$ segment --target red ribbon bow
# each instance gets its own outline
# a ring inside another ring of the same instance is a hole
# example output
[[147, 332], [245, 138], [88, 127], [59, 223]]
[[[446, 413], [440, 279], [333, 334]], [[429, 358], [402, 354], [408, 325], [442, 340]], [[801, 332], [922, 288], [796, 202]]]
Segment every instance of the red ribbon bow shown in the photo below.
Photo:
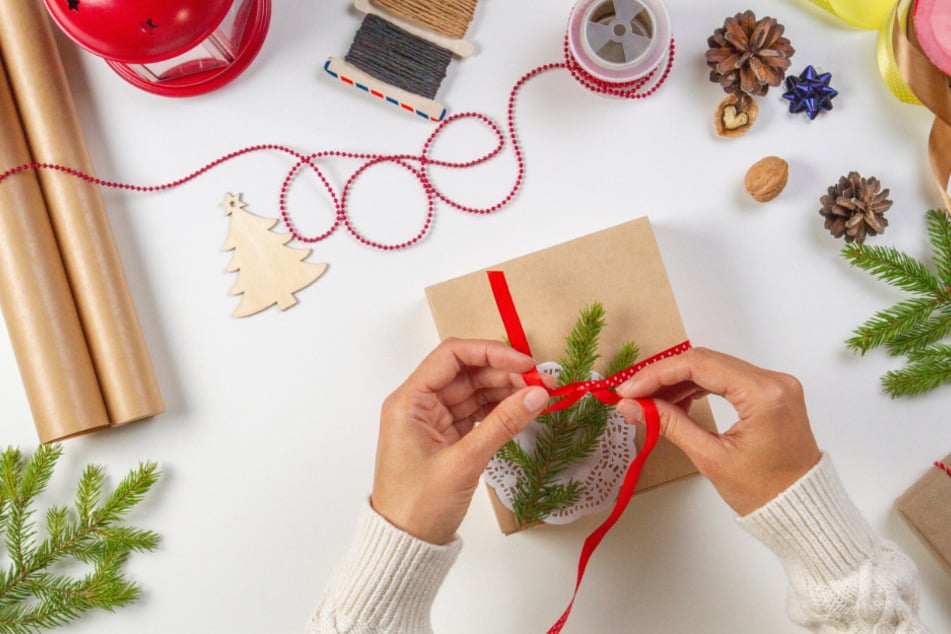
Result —
[[[579, 560], [576, 584], [570, 603], [556, 623], [548, 630], [548, 634], [557, 634], [561, 631], [570, 614], [589, 560], [594, 551], [622, 514], [634, 493], [643, 465], [656, 444], [660, 434], [659, 416], [655, 403], [650, 399], [636, 399], [643, 410], [647, 432], [644, 444], [627, 470], [615, 505], [607, 519], [586, 538]], [[645, 367], [662, 359], [680, 354], [692, 347], [688, 340], [606, 378], [596, 381], [584, 381], [561, 386], [553, 389], [546, 388], [536, 367], [522, 375], [527, 384], [545, 388], [551, 397], [559, 399], [544, 410], [542, 414], [566, 409], [588, 394], [608, 405], [617, 404], [621, 399], [614, 389]], [[532, 357], [530, 349], [503, 272], [499, 271], [487, 271], [488, 279], [509, 340], [513, 348]]]

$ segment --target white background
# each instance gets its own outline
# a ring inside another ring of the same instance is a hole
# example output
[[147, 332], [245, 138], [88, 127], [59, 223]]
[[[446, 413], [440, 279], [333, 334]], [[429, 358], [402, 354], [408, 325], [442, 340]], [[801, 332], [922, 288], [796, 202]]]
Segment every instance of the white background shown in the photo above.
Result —
[[[516, 201], [492, 217], [469, 216], [440, 203], [434, 228], [424, 243], [399, 253], [372, 252], [341, 231], [316, 246], [310, 260], [331, 263], [325, 276], [299, 294], [299, 306], [239, 320], [229, 316], [239, 300], [227, 295], [235, 276], [223, 272], [231, 256], [219, 250], [229, 227], [219, 203], [227, 192], [242, 192], [250, 210], [273, 218], [288, 159], [277, 154], [244, 157], [170, 193], [146, 194], [106, 192], [109, 212], [168, 409], [155, 419], [70, 440], [47, 501], [63, 501], [85, 462], [105, 464], [114, 482], [142, 459], [158, 460], [164, 477], [130, 520], [162, 533], [160, 551], [134, 557], [127, 569], [145, 590], [141, 602], [112, 614], [94, 614], [70, 627], [71, 632], [299, 633], [345, 547], [371, 482], [380, 402], [438, 342], [422, 289], [428, 285], [643, 215], [650, 215], [691, 340], [800, 377], [817, 438], [832, 456], [849, 491], [875, 529], [911, 554], [921, 571], [921, 614], [936, 632], [951, 632], [951, 579], [891, 507], [894, 499], [951, 449], [950, 386], [918, 398], [891, 400], [880, 392], [878, 377], [900, 363], [877, 351], [861, 359], [842, 345], [854, 326], [904, 295], [848, 266], [817, 212], [819, 195], [850, 169], [879, 177], [891, 191], [890, 227], [875, 243], [895, 245], [920, 258], [928, 254], [923, 212], [940, 203], [927, 167], [926, 140], [931, 118], [923, 108], [900, 104], [888, 93], [875, 68], [875, 33], [850, 29], [801, 1], [757, 0], [741, 3], [670, 0], [678, 56], [669, 82], [649, 100], [629, 102], [589, 94], [561, 70], [530, 81], [518, 101], [518, 123], [528, 171]], [[234, 83], [205, 97], [177, 100], [148, 95], [122, 82], [102, 61], [67, 44], [65, 59], [94, 161], [101, 177], [146, 184], [170, 181], [235, 148], [258, 143], [282, 143], [307, 152], [325, 149], [418, 153], [433, 126], [334, 82], [320, 68], [327, 55], [343, 56], [361, 20], [343, 1], [276, 0], [269, 38], [254, 65]], [[785, 614], [786, 579], [773, 555], [734, 525], [733, 515], [705, 480], [694, 478], [638, 496], [593, 560], [566, 632], [794, 632]], [[437, 599], [432, 618], [437, 632], [542, 632], [559, 616], [569, 596], [580, 546], [594, 522], [503, 538], [481, 488], [461, 531], [466, 547]], [[796, 48], [792, 72], [811, 64], [834, 75], [835, 109], [813, 121], [788, 114], [778, 89], [761, 99], [759, 121], [745, 137], [726, 141], [713, 134], [712, 113], [723, 95], [702, 61], [707, 38], [726, 16], [747, 8], [779, 18]], [[478, 54], [453, 62], [438, 97], [453, 112], [478, 110], [503, 123], [509, 87], [523, 74], [540, 63], [559, 61], [571, 2], [482, 1], [469, 32]], [[422, 194], [411, 177], [394, 167], [370, 171], [353, 196], [355, 222], [374, 238], [396, 239], [411, 235], [420, 221]], [[0, 336], [0, 393], [4, 442], [32, 450], [37, 439], [7, 336]], [[489, 204], [508, 191], [515, 171], [510, 149], [491, 165], [461, 174], [434, 173], [434, 180], [461, 201]], [[748, 198], [741, 183], [749, 165], [768, 154], [790, 161], [789, 185], [777, 200], [761, 205]], [[304, 230], [317, 231], [333, 217], [312, 177], [303, 176], [292, 191], [292, 212]], [[444, 156], [473, 157], [492, 144], [485, 131], [467, 123], [449, 132], [438, 148]], [[338, 186], [358, 164], [335, 160], [327, 167]], [[731, 410], [715, 402], [720, 429], [731, 424]], [[592, 298], [613, 281], [591, 279]]]

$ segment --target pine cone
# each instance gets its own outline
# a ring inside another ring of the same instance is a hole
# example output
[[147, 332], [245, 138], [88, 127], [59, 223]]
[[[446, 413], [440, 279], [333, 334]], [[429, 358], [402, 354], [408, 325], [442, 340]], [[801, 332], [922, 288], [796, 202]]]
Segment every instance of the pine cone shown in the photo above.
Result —
[[845, 236], [845, 241], [863, 243], [867, 234], [874, 235], [883, 233], [889, 222], [884, 215], [894, 202], [887, 199], [890, 189], [881, 190], [881, 184], [877, 178], [873, 177], [866, 179], [853, 171], [839, 179], [838, 184], [828, 187], [828, 194], [821, 196], [820, 200], [822, 207], [819, 213], [826, 218], [824, 226], [837, 238]]
[[725, 19], [723, 27], [716, 29], [708, 39], [709, 49], [706, 53], [706, 60], [711, 69], [710, 81], [719, 83], [728, 94], [736, 93], [759, 96], [765, 95], [770, 86], [777, 86], [782, 82], [795, 50], [788, 39], [782, 36], [785, 28], [773, 18], [767, 17], [757, 21], [754, 13], [748, 10]]

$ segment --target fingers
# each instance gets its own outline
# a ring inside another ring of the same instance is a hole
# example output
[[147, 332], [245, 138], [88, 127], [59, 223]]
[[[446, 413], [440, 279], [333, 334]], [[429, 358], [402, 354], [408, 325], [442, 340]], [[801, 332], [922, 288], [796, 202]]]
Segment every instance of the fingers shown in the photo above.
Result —
[[497, 402], [514, 391], [518, 387], [525, 387], [525, 382], [520, 380], [520, 375], [505, 371], [492, 368], [467, 368], [457, 375], [444, 387], [438, 391], [438, 397], [449, 408], [469, 399], [474, 395], [483, 392], [491, 392], [496, 393], [507, 390], [507, 393], [496, 399]]
[[499, 403], [485, 418], [480, 424], [467, 434], [454, 446], [454, 450], [461, 452], [465, 455], [464, 462], [480, 473], [501, 447], [511, 440], [531, 422], [545, 406], [549, 400], [548, 393], [541, 387], [529, 387], [518, 391]]
[[529, 357], [498, 341], [448, 338], [444, 341], [424, 359], [407, 382], [414, 382], [433, 392], [443, 389], [452, 383], [455, 378], [467, 368], [491, 368], [508, 373], [520, 374], [534, 368], [534, 361]]
[[457, 403], [446, 405], [454, 421], [461, 421], [471, 417], [477, 420], [486, 414], [498, 403], [502, 401], [516, 391], [514, 387], [509, 387], [481, 390], [471, 394], [465, 399]]
[[[663, 400], [653, 399], [658, 411], [661, 434], [680, 448], [686, 454], [702, 473], [706, 473], [706, 468], [720, 460], [723, 449], [719, 436], [705, 430], [689, 417], [683, 408]], [[626, 399], [617, 404], [617, 411], [622, 414], [627, 422], [643, 422], [643, 411], [635, 401]]]
[[661, 391], [685, 384], [692, 384], [705, 391], [723, 396], [735, 406], [747, 394], [755, 390], [760, 383], [765, 371], [737, 358], [704, 348], [696, 348], [679, 355], [662, 360], [643, 369], [633, 377], [617, 388], [618, 394], [625, 398], [637, 398], [651, 396]]

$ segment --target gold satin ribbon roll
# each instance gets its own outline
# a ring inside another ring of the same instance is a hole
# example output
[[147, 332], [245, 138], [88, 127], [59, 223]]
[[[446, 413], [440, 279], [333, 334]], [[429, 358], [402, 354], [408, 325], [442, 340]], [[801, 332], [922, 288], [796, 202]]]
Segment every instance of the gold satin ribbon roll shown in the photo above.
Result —
[[937, 181], [941, 195], [944, 201], [945, 208], [951, 215], [951, 164], [951, 126], [936, 118], [929, 137], [929, 152], [932, 171]]
[[887, 86], [894, 96], [903, 102], [918, 105], [922, 104], [907, 82], [907, 77], [903, 72], [896, 58], [896, 47], [899, 40], [905, 37], [904, 26], [907, 20], [908, 10], [911, 3], [907, 0], [903, 0], [892, 6], [882, 24], [878, 34], [876, 55], [880, 73]]

